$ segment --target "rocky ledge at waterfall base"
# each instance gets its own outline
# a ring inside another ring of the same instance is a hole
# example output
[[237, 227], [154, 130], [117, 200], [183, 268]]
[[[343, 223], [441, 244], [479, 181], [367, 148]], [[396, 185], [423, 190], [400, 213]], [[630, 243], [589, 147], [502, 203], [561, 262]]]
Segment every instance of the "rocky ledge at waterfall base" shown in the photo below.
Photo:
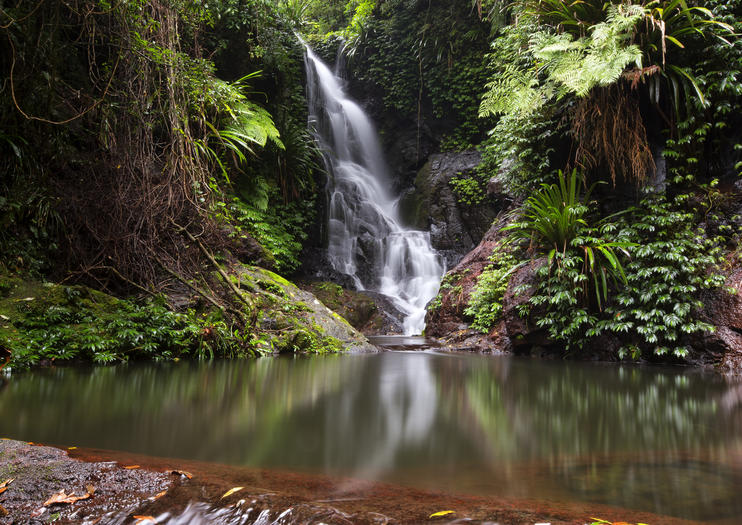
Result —
[[[0, 523], [39, 525], [52, 522], [95, 525], [150, 524], [231, 524], [254, 523], [284, 525], [295, 523], [355, 524], [452, 523], [551, 523], [555, 525], [589, 522], [588, 514], [599, 515], [608, 520], [681, 525], [683, 520], [601, 505], [488, 498], [445, 494], [380, 483], [303, 474], [143, 456], [129, 453], [75, 448], [63, 449], [4, 438], [0, 440], [0, 510]], [[445, 509], [441, 516], [430, 516]]]

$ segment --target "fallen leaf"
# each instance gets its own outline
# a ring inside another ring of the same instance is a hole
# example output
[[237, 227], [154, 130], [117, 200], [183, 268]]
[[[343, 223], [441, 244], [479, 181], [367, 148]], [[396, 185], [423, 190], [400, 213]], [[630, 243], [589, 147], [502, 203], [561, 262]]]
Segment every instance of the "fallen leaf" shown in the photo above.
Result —
[[433, 513], [429, 516], [429, 519], [437, 517], [440, 517], [452, 514], [456, 513], [455, 512], [451, 510], [446, 510], [444, 511], [440, 511]]
[[0, 516], [6, 516], [8, 515], [8, 511], [1, 505], [0, 506]]
[[78, 448], [76, 446], [72, 446], [67, 448], [69, 449], [67, 450], [74, 450]]
[[188, 479], [192, 479], [193, 475], [190, 473], [186, 471], [178, 470], [173, 470], [169, 472], [177, 475], [185, 476]]
[[40, 516], [45, 513], [47, 509], [44, 507], [40, 507], [31, 513], [30, 516], [32, 518], [36, 518]]
[[235, 487], [225, 492], [220, 499], [223, 499], [239, 491], [244, 489], [244, 487]]
[[168, 490], [166, 489], [156, 494], [152, 499], [155, 500], [159, 499], [164, 496], [167, 492]]
[[2, 319], [9, 322], [10, 318], [4, 315], [0, 315], [0, 319]]
[[21, 301], [32, 301], [36, 298], [32, 297], [28, 297], [21, 299]]
[[96, 487], [91, 484], [87, 484], [86, 487], [88, 494], [92, 496], [95, 492], [96, 491]]
[[151, 522], [157, 523], [157, 519], [152, 516], [139, 515], [135, 515], [132, 517], [136, 520], [135, 523], [136, 524]]
[[7, 487], [4, 487], [0, 488], [0, 494], [1, 494], [7, 490]]
[[139, 465], [131, 465], [129, 466], [125, 466], [122, 468], [129, 470], [141, 468], [140, 467]]
[[45, 502], [44, 501], [44, 506], [49, 506], [55, 504], [71, 504], [77, 501], [89, 498], [92, 494], [88, 493], [81, 496], [76, 496], [73, 492], [67, 495], [64, 490], [61, 490], [53, 495]]
[[14, 478], [10, 478], [0, 483], [0, 488], [4, 488], [14, 481]]

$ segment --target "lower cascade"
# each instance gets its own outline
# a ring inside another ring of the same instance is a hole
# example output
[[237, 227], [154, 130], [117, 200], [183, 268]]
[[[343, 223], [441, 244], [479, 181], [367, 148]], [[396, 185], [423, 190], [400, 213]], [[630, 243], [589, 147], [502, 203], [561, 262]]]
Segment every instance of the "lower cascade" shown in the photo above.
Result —
[[343, 92], [342, 80], [305, 45], [310, 125], [314, 126], [316, 139], [325, 154], [325, 164], [331, 179], [329, 194], [328, 252], [330, 262], [335, 270], [352, 277], [357, 289], [374, 291], [388, 296], [404, 315], [403, 327], [405, 335], [420, 334], [424, 328], [425, 306], [437, 293], [445, 269], [441, 258], [431, 246], [429, 233], [404, 227], [399, 216], [399, 196], [390, 195], [391, 179], [374, 127], [362, 109]]

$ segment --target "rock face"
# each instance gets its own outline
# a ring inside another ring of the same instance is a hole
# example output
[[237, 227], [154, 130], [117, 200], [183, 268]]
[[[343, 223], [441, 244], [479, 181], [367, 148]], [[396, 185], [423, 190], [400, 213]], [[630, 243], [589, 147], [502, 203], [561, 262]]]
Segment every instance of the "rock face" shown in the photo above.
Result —
[[543, 258], [534, 260], [516, 270], [509, 280], [507, 288], [503, 298], [502, 325], [504, 333], [508, 338], [514, 352], [530, 351], [534, 347], [548, 344], [548, 339], [545, 330], [539, 328], [534, 322], [539, 316], [539, 311], [532, 311], [528, 317], [522, 317], [519, 312], [519, 307], [528, 303], [533, 294], [534, 286], [536, 282], [536, 271], [541, 265], [545, 264], [545, 260]]
[[703, 299], [704, 307], [702, 313], [703, 320], [715, 326], [715, 332], [695, 335], [688, 341], [693, 350], [691, 360], [696, 364], [717, 366], [721, 371], [736, 374], [742, 374], [742, 267], [735, 267], [728, 276], [724, 286], [737, 291], [733, 293], [725, 289], [716, 289], [707, 293]]
[[505, 237], [502, 228], [508, 222], [503, 213], [488, 230], [479, 244], [471, 251], [451, 270], [445, 276], [439, 293], [428, 308], [426, 319], [426, 335], [441, 338], [443, 344], [460, 349], [497, 352], [511, 351], [511, 344], [504, 324], [500, 323], [490, 334], [482, 334], [469, 328], [469, 319], [465, 316], [464, 311], [468, 304], [470, 296], [479, 276], [490, 264], [489, 258], [495, 248]]
[[415, 181], [415, 190], [409, 194], [403, 203], [409, 221], [419, 227], [425, 229], [430, 228], [432, 246], [443, 254], [448, 267], [454, 267], [470, 251], [485, 234], [504, 204], [503, 195], [489, 193], [481, 204], [466, 205], [459, 202], [450, 181], [456, 177], [463, 178], [472, 177], [475, 168], [481, 161], [481, 154], [475, 150], [457, 153], [445, 153], [431, 155], [428, 161], [419, 171]]

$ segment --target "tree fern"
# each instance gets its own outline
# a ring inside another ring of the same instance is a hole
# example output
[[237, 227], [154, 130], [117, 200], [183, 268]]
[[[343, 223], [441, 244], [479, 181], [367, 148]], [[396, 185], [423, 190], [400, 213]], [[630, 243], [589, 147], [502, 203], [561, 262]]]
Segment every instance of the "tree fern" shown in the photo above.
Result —
[[586, 96], [593, 87], [610, 85], [617, 81], [625, 69], [632, 63], [641, 68], [642, 53], [638, 46], [627, 43], [635, 26], [644, 15], [643, 7], [636, 5], [611, 5], [605, 22], [591, 26], [589, 36], [575, 40], [570, 33], [552, 34], [539, 33], [534, 36], [532, 51], [535, 58], [541, 61], [549, 78], [562, 86], [560, 93], [570, 92], [580, 97]]

